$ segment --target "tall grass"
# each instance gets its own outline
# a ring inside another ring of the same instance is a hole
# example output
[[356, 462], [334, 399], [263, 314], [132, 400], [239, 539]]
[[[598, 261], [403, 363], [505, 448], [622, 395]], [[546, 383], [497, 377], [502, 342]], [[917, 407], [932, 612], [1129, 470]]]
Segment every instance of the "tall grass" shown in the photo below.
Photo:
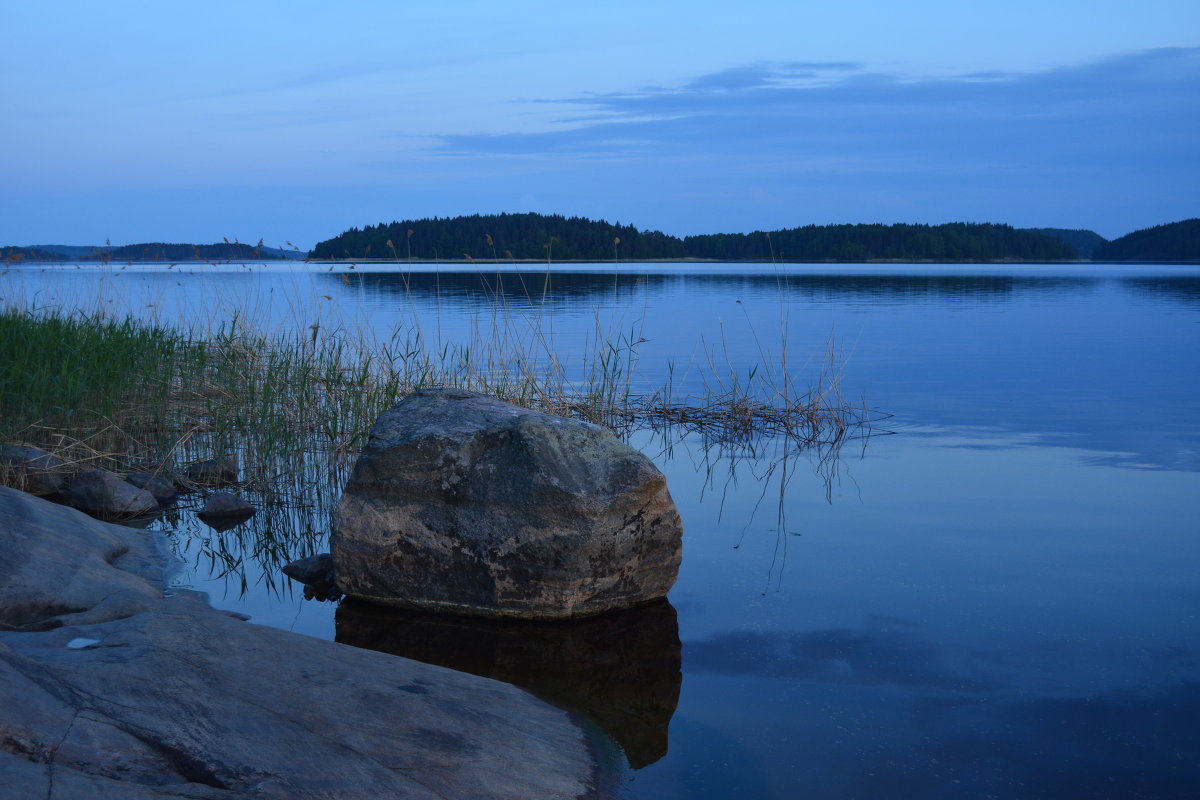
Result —
[[173, 471], [192, 461], [232, 454], [240, 462], [242, 488], [256, 495], [261, 513], [237, 535], [208, 536], [195, 556], [245, 582], [244, 558], [260, 561], [267, 576], [292, 557], [309, 554], [375, 419], [400, 397], [420, 387], [445, 386], [472, 389], [524, 406], [604, 424], [624, 436], [650, 428], [666, 448], [674, 435], [695, 434], [708, 446], [726, 447], [765, 438], [785, 440], [789, 449], [836, 454], [843, 442], [869, 429], [870, 414], [841, 401], [836, 353], [829, 351], [803, 388], [781, 363], [735, 368], [722, 339], [705, 344], [705, 357], [681, 379], [672, 367], [655, 390], [638, 369], [641, 323], [636, 315], [605, 320], [597, 311], [581, 353], [560, 354], [552, 315], [538, 299], [549, 287], [523, 287], [529, 304], [510, 308], [498, 272], [489, 299], [466, 332], [447, 342], [438, 331], [428, 339], [415, 302], [396, 328], [383, 332], [353, 329], [330, 313], [307, 325], [271, 330], [254, 316], [253, 303], [230, 321], [205, 330], [90, 311], [0, 301], [0, 444], [30, 444], [62, 457], [69, 473], [96, 467], [118, 471]]
[[742, 375], [721, 364], [720, 350], [711, 347], [703, 393], [676, 397], [670, 375], [657, 392], [633, 394], [639, 339], [636, 327], [613, 335], [597, 317], [595, 339], [574, 378], [569, 377], [539, 325], [519, 325], [502, 312], [477, 322], [465, 342], [426, 344], [418, 325], [397, 329], [384, 339], [317, 324], [304, 333], [264, 333], [236, 318], [210, 331], [183, 330], [167, 325], [93, 313], [71, 315], [11, 307], [0, 310], [0, 442], [32, 444], [52, 451], [79, 468], [95, 466], [121, 470], [136, 464], [166, 465], [223, 454], [239, 455], [246, 466], [246, 479], [262, 491], [287, 483], [285, 477], [356, 454], [376, 417], [402, 395], [425, 386], [471, 388], [523, 406], [581, 418], [625, 431], [643, 424], [678, 425], [732, 438], [767, 432], [825, 441], [862, 422], [863, 415], [840, 402], [834, 363], [821, 371], [816, 385], [800, 393], [773, 370], [753, 368]]

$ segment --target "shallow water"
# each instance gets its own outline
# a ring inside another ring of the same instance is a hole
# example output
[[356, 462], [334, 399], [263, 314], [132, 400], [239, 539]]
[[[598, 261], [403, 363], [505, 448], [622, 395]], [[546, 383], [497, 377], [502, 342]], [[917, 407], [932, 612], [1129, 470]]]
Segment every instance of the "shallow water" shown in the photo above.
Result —
[[[332, 324], [364, 332], [419, 325], [427, 338], [452, 341], [491, 319], [499, 296], [506, 324], [536, 327], [564, 355], [585, 350], [598, 328], [637, 340], [638, 389], [657, 389], [671, 367], [680, 392], [703, 390], [702, 368], [710, 359], [743, 375], [757, 362], [779, 364], [782, 351], [800, 384], [816, 379], [829, 336], [836, 338], [843, 395], [894, 415], [832, 460], [759, 441], [757, 451], [722, 452], [692, 438], [669, 442], [646, 432], [633, 440], [663, 468], [685, 523], [684, 565], [668, 606], [585, 631], [464, 631], [423, 618], [384, 619], [347, 607], [339, 615], [337, 638], [498, 676], [591, 716], [629, 756], [619, 791], [626, 798], [821, 797], [1192, 797], [1200, 779], [1200, 432], [1200, 270], [1179, 267], [654, 265], [604, 265], [525, 271], [402, 273], [391, 267], [204, 266], [191, 275], [135, 265], [107, 270], [24, 267], [0, 279], [0, 298], [62, 302], [100, 294], [104, 305], [164, 319], [221, 317], [249, 306], [261, 324], [282, 328]], [[333, 639], [333, 611], [261, 576], [271, 530], [310, 531], [294, 550], [319, 547], [326, 519], [301, 514], [218, 535], [184, 513], [167, 521], [185, 566], [177, 581], [209, 590], [216, 605], [246, 611], [258, 622]], [[573, 653], [561, 670], [545, 670], [546, 653]], [[522, 640], [543, 647], [519, 655]]]

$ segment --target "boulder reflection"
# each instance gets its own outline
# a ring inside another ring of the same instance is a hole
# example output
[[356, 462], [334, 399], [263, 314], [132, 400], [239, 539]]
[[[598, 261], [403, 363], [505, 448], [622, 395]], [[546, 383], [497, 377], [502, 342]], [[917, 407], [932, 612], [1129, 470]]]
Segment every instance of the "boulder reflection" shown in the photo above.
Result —
[[652, 764], [668, 752], [668, 725], [678, 703], [681, 683], [681, 647], [675, 610], [666, 599], [643, 607], [570, 622], [501, 621], [387, 608], [347, 599], [336, 614], [336, 641], [512, 683], [564, 709], [580, 713], [591, 719], [622, 747], [631, 766], [636, 769]]

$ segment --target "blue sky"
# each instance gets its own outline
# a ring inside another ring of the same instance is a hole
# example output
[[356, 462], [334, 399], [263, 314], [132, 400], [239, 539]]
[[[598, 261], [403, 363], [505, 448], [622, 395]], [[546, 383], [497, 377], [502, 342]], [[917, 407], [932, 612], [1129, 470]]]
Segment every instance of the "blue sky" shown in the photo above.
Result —
[[0, 244], [213, 241], [226, 237], [308, 247], [351, 226], [411, 217], [521, 211], [583, 215], [681, 234], [788, 227], [810, 223], [992, 221], [1024, 226], [1084, 227], [1111, 238], [1147, 226], [1200, 215], [1200, 2], [1178, 0], [967, 3], [938, 1], [675, 3], [446, 2], [434, 8], [393, 2], [5, 3], [0, 70], [7, 117], [0, 131], [4, 189], [0, 217]]

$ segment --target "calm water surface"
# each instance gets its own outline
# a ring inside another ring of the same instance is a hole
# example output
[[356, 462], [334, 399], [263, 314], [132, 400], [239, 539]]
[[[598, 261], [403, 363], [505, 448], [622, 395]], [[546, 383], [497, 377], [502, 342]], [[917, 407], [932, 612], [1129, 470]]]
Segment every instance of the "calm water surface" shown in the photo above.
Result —
[[[177, 518], [170, 535], [185, 564], [177, 581], [209, 591], [216, 605], [244, 610], [261, 623], [377, 648], [509, 680], [586, 715], [621, 747], [614, 790], [624, 798], [825, 797], [1196, 797], [1200, 785], [1200, 270], [1173, 267], [923, 266], [772, 267], [768, 265], [573, 267], [535, 270], [396, 272], [397, 267], [206, 266], [185, 272], [133, 265], [122, 269], [23, 268], [0, 279], [0, 299], [55, 304], [99, 296], [105, 307], [163, 319], [211, 323], [239, 310], [272, 327], [341, 326], [352, 332], [420, 329], [428, 340], [457, 341], [492, 323], [498, 297], [508, 325], [535, 328], [567, 359], [591, 346], [598, 328], [638, 343], [636, 389], [654, 390], [672, 373], [679, 392], [703, 391], [707, 363], [736, 375], [783, 358], [801, 385], [815, 380], [832, 336], [843, 395], [895, 415], [831, 460], [766, 441], [733, 451], [641, 433], [633, 440], [663, 468], [685, 523], [684, 567], [666, 605], [575, 628], [509, 628], [384, 615], [348, 605], [335, 612], [263, 577], [254, 543]], [[219, 535], [247, 560], [233, 570], [206, 557]], [[319, 546], [325, 518], [298, 522], [314, 533], [305, 546]]]

